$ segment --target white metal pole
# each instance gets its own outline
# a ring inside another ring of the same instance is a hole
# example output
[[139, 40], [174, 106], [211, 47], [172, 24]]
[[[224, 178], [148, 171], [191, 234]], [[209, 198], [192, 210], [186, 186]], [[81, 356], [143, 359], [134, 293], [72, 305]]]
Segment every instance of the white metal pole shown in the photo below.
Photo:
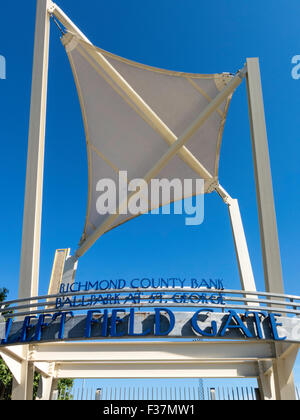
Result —
[[249, 109], [252, 143], [256, 189], [258, 208], [261, 242], [264, 270], [266, 292], [284, 293], [281, 262], [275, 210], [272, 181], [269, 156], [268, 144], [261, 81], [259, 63], [258, 58], [247, 58], [247, 73], [246, 77], [247, 83]]
[[[228, 201], [228, 206], [232, 229], [236, 252], [240, 276], [241, 281], [242, 289], [248, 291], [256, 291], [256, 287], [250, 258], [246, 239], [243, 227], [238, 201], [237, 199], [233, 199], [229, 198]], [[252, 305], [252, 302], [248, 304]]]
[[[29, 131], [25, 194], [24, 207], [20, 273], [19, 286], [19, 298], [38, 296], [39, 268], [41, 224], [43, 181], [44, 157], [45, 123], [46, 119], [46, 104], [47, 90], [49, 45], [50, 25], [48, 13], [48, 0], [37, 0], [34, 52], [31, 97]], [[20, 381], [13, 380], [12, 399], [19, 400], [32, 399], [33, 376], [34, 368], [27, 360], [28, 354], [28, 345], [23, 345], [22, 350], [25, 359], [22, 363]]]
[[48, 72], [49, 38], [50, 25], [48, 11], [48, 0], [38, 0], [37, 5], [35, 35], [33, 68], [29, 130], [25, 198], [24, 204], [23, 225], [21, 259], [19, 289], [19, 298], [34, 296], [38, 295], [39, 268], [41, 225], [42, 202], [43, 184], [44, 156], [45, 125], [46, 119], [46, 105]]

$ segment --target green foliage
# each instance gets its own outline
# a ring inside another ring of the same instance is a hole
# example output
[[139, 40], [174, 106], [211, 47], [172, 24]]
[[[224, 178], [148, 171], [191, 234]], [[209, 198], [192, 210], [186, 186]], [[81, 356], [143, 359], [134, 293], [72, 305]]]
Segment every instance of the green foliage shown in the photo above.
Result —
[[[4, 288], [0, 288], [0, 302], [2, 302], [6, 300], [8, 293], [9, 292], [8, 289]], [[4, 315], [10, 313], [12, 313], [12, 311], [8, 311], [4, 312], [0, 314], [0, 318]], [[6, 306], [5, 307], [5, 308], [9, 306], [8, 305]]]
[[74, 384], [74, 380], [70, 379], [60, 379], [58, 382], [58, 388], [59, 400], [72, 400], [72, 397], [71, 392]]
[[9, 291], [5, 288], [0, 288], [0, 302], [2, 302], [6, 300], [7, 296]]
[[12, 375], [11, 373], [2, 359], [0, 357], [0, 379], [4, 386], [8, 386], [12, 379]]
[[33, 387], [33, 400], [35, 400], [36, 399], [39, 383], [41, 376], [39, 373], [35, 372], [34, 374]]
[[[0, 357], [0, 400], [6, 400], [11, 398], [12, 376], [12, 375], [8, 368], [2, 359]], [[0, 302], [2, 302], [6, 300], [8, 294], [8, 290], [5, 288], [0, 288]]]
[[9, 400], [11, 399], [12, 379], [12, 375], [8, 368], [2, 359], [0, 357], [0, 400]]

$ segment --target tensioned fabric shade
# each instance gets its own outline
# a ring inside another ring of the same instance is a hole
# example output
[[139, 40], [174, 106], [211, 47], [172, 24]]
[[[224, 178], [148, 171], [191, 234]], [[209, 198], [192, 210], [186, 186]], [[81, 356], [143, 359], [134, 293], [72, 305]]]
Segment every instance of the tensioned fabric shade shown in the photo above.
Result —
[[[98, 214], [96, 202], [99, 197], [97, 186], [100, 179], [112, 179], [118, 185], [120, 171], [128, 171], [128, 181], [138, 178], [143, 178], [175, 141], [229, 82], [233, 76], [227, 73], [206, 75], [185, 73], [159, 69], [134, 62], [109, 53], [89, 44], [68, 32], [62, 39], [70, 61], [80, 101], [85, 129], [88, 159], [89, 180], [87, 214], [84, 231], [81, 243], [106, 221], [109, 214]], [[204, 179], [204, 193], [212, 191], [217, 184], [221, 142], [228, 109], [232, 94], [231, 94], [179, 151], [158, 174], [158, 179]], [[120, 214], [107, 231], [132, 218], [129, 214]], [[181, 197], [173, 196], [165, 202], [162, 197], [159, 206], [188, 197], [184, 190]], [[189, 196], [200, 192], [193, 190]], [[149, 211], [153, 208], [149, 201]]]

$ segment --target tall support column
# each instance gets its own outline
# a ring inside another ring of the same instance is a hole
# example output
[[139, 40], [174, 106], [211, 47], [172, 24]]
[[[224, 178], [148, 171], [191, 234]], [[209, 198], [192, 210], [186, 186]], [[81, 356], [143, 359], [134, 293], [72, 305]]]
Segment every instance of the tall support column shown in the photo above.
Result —
[[32, 84], [28, 147], [27, 166], [23, 222], [22, 244], [19, 289], [19, 298], [34, 296], [38, 294], [38, 287], [40, 248], [41, 224], [43, 183], [44, 160], [45, 125], [46, 119], [46, 105], [48, 74], [49, 38], [50, 25], [48, 11], [48, 0], [38, 0], [37, 5], [35, 35], [34, 54]]
[[274, 374], [273, 366], [273, 362], [271, 361], [258, 361], [259, 375], [257, 379], [259, 387], [260, 394], [260, 398], [263, 400], [276, 400], [276, 394]]
[[50, 376], [51, 377], [46, 377], [43, 375], [41, 375], [38, 387], [37, 395], [36, 400], [51, 400], [51, 397], [54, 379]]
[[266, 292], [284, 293], [279, 245], [274, 202], [267, 136], [260, 72], [258, 58], [247, 58], [247, 73], [246, 77], [247, 83], [248, 97], [253, 155], [258, 208], [261, 242]]
[[[25, 194], [23, 220], [23, 225], [20, 272], [19, 287], [19, 298], [34, 296], [38, 295], [39, 269], [41, 226], [42, 202], [43, 184], [44, 156], [46, 113], [46, 106], [48, 75], [49, 41], [50, 25], [48, 11], [48, 0], [37, 0], [34, 52], [31, 97], [29, 131]], [[23, 400], [32, 399], [33, 376], [34, 370], [32, 364], [27, 361], [28, 346], [23, 346], [25, 360], [21, 364], [21, 375], [19, 381], [13, 380], [12, 399]]]
[[[242, 288], [243, 290], [255, 292], [256, 288], [254, 277], [247, 244], [240, 212], [239, 208], [238, 199], [227, 198], [227, 202], [228, 206], [232, 229], [236, 252], [240, 276]], [[253, 296], [252, 299], [256, 299]]]
[[[259, 219], [266, 292], [284, 293], [283, 279], [276, 218], [270, 164], [264, 108], [259, 63], [258, 58], [247, 58], [247, 72], [246, 76], [252, 143], [256, 189]], [[295, 391], [292, 368], [295, 360], [294, 351], [288, 358], [276, 357], [273, 364], [273, 375], [276, 393], [276, 399], [295, 399]], [[277, 353], [279, 345], [275, 344]]]
[[271, 361], [258, 361], [259, 373], [258, 382], [262, 399], [267, 400], [296, 400], [296, 395], [293, 376], [293, 368], [298, 352], [298, 345], [282, 343], [278, 343], [274, 345], [275, 349], [276, 358]]
[[293, 368], [294, 366], [298, 351], [298, 345], [295, 344], [275, 343], [275, 349], [277, 357], [273, 362], [274, 375], [275, 385], [277, 400], [296, 400], [296, 392], [294, 382]]

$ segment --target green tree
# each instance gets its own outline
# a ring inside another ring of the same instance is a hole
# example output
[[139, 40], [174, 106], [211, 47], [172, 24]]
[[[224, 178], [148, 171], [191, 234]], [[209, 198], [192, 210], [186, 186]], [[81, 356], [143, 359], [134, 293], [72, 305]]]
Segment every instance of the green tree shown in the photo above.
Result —
[[11, 373], [2, 359], [1, 357], [0, 360], [0, 400], [11, 400], [12, 382], [12, 375]]
[[0, 302], [6, 301], [5, 300], [7, 297], [9, 291], [5, 288], [0, 288]]
[[60, 379], [58, 382], [58, 388], [59, 400], [72, 400], [72, 398], [73, 398], [71, 393], [73, 388], [74, 382], [74, 380], [70, 379]]
[[[11, 399], [12, 379], [12, 375], [8, 368], [2, 359], [1, 357], [0, 360], [0, 400], [7, 400]], [[8, 294], [8, 290], [5, 288], [0, 288], [0, 303], [6, 300]]]

